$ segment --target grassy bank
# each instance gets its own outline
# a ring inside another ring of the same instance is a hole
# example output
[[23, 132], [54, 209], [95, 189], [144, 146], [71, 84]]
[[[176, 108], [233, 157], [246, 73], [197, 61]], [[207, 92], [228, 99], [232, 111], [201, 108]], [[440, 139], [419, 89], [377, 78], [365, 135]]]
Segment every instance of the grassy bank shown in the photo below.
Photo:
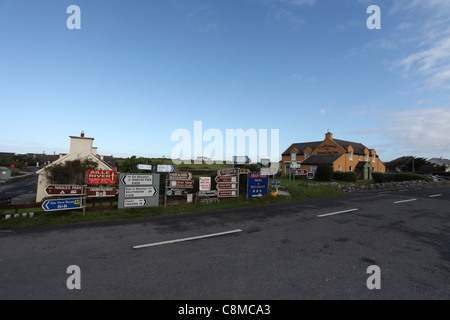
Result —
[[[183, 212], [229, 209], [233, 208], [258, 206], [282, 202], [303, 200], [344, 195], [340, 189], [330, 185], [321, 185], [308, 188], [287, 186], [284, 190], [289, 192], [290, 196], [281, 196], [275, 197], [269, 194], [264, 196], [252, 199], [247, 199], [243, 196], [232, 199], [221, 199], [219, 203], [213, 203], [205, 204], [201, 203], [195, 204], [181, 204], [164, 207], [163, 206], [157, 207], [133, 209], [97, 211], [89, 211], [83, 217], [81, 210], [52, 212], [43, 212], [42, 208], [21, 210], [24, 212], [35, 212], [35, 217], [24, 217], [12, 218], [5, 220], [0, 220], [0, 229], [23, 228], [43, 225], [64, 224], [82, 222], [87, 222], [155, 216], [166, 214], [173, 214]], [[4, 210], [0, 212], [6, 213]]]

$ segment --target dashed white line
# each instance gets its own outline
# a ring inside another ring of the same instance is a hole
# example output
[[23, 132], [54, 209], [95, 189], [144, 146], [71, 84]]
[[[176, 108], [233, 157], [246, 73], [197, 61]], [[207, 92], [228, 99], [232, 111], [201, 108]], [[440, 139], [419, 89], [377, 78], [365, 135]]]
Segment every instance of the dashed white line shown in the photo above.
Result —
[[443, 195], [441, 194], [434, 194], [436, 195], [432, 195], [428, 196], [431, 198], [436, 197], [440, 197]]
[[324, 217], [329, 216], [336, 215], [344, 213], [355, 212], [353, 211], [357, 211], [360, 209], [352, 209], [348, 210], [342, 211], [330, 213], [319, 215], [317, 216], [320, 217]]
[[394, 202], [394, 204], [398, 204], [408, 202], [417, 201], [417, 199], [410, 199], [406, 200], [398, 201]]
[[238, 229], [239, 230], [235, 230], [218, 233], [199, 236], [173, 240], [160, 242], [141, 245], [134, 246], [133, 249], [138, 249], [150, 247], [163, 245], [176, 243], [181, 242], [196, 240], [214, 237], [226, 235], [236, 233], [242, 232], [242, 230]]

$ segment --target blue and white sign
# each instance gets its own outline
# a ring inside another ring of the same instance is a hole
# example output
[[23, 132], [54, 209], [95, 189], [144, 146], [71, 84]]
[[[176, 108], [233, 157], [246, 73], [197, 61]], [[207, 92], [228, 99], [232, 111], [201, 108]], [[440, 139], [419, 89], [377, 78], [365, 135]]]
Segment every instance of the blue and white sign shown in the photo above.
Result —
[[284, 185], [282, 185], [282, 181], [273, 181], [272, 183], [272, 187], [275, 188], [280, 188]]
[[42, 205], [42, 208], [46, 211], [56, 211], [65, 210], [82, 209], [82, 198], [73, 198], [71, 199], [46, 200]]
[[269, 180], [269, 176], [267, 175], [262, 174], [258, 173], [249, 173], [248, 175], [248, 179], [247, 190], [248, 198], [251, 198], [264, 195], [268, 193]]
[[170, 173], [174, 171], [174, 167], [173, 165], [157, 164], [156, 165], [156, 173]]
[[137, 167], [138, 170], [144, 170], [151, 171], [153, 170], [153, 166], [152, 165], [144, 164], [138, 164]]

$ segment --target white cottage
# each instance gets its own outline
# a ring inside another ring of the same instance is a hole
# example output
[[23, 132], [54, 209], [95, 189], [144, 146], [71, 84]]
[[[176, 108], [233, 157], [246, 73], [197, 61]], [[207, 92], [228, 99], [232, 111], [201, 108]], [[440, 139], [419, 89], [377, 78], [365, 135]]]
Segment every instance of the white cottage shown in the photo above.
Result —
[[47, 195], [45, 191], [46, 188], [49, 184], [46, 177], [45, 171], [50, 167], [54, 165], [63, 163], [67, 161], [72, 161], [77, 159], [81, 160], [88, 159], [98, 163], [98, 170], [115, 170], [109, 165], [100, 159], [97, 155], [97, 147], [93, 147], [93, 142], [94, 138], [85, 137], [83, 132], [80, 137], [70, 136], [71, 141], [70, 144], [70, 150], [69, 154], [63, 156], [58, 159], [47, 166], [37, 171], [38, 176], [38, 180], [36, 198], [36, 202], [41, 202]]

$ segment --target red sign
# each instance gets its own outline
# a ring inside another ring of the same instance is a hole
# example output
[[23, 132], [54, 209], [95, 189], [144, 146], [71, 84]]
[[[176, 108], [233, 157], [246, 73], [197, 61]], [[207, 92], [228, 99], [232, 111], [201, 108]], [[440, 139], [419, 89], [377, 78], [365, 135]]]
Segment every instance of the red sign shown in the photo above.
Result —
[[116, 178], [116, 172], [111, 170], [88, 170], [87, 184], [115, 184]]
[[258, 173], [249, 173], [248, 176], [250, 178], [258, 179], [267, 178], [268, 176], [269, 175]]
[[81, 195], [82, 193], [82, 186], [74, 185], [48, 185], [45, 190], [48, 196], [49, 195]]
[[194, 181], [192, 180], [171, 180], [169, 186], [171, 188], [193, 188], [194, 186]]
[[308, 174], [308, 170], [304, 169], [297, 169], [295, 173], [295, 175], [306, 175]]
[[236, 176], [217, 176], [215, 179], [216, 182], [219, 183], [237, 183], [238, 179], [238, 177]]
[[218, 183], [217, 185], [217, 189], [220, 190], [236, 190], [238, 188], [238, 184], [236, 183]]
[[88, 187], [90, 188], [86, 188], [86, 193], [88, 197], [113, 197], [117, 195], [119, 190], [113, 187], [108, 187], [104, 188], [98, 187]]
[[172, 180], [191, 180], [193, 176], [192, 173], [188, 172], [174, 172], [169, 174], [169, 179]]
[[237, 190], [219, 190], [217, 194], [217, 197], [222, 198], [233, 197], [237, 197]]
[[240, 171], [239, 169], [235, 168], [230, 168], [228, 169], [222, 169], [218, 170], [217, 175], [220, 176], [238, 175]]

